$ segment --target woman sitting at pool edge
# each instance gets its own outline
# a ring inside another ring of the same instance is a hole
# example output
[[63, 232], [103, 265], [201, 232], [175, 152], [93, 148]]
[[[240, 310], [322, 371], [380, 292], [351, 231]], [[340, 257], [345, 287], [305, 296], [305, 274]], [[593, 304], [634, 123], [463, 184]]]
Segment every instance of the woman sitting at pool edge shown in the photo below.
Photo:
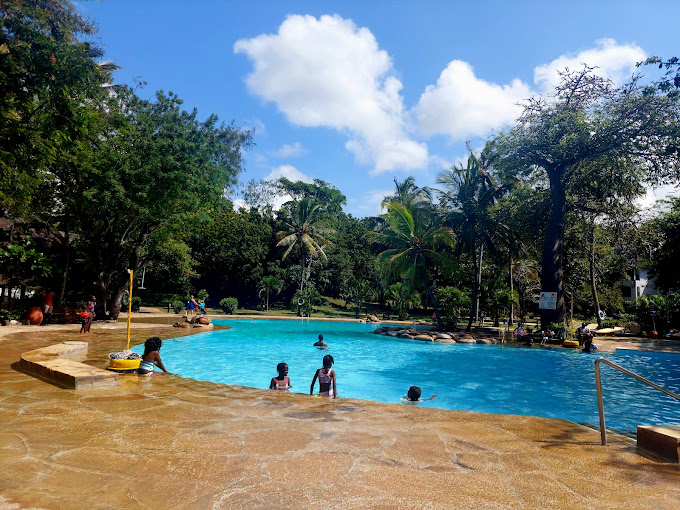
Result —
[[163, 372], [169, 374], [162, 363], [159, 351], [162, 345], [162, 340], [158, 337], [151, 337], [145, 341], [145, 349], [141, 359], [139, 368], [137, 372], [140, 376], [162, 375], [162, 374], [154, 371], [154, 366], [158, 366]]
[[319, 394], [328, 397], [337, 398], [336, 376], [335, 371], [331, 368], [334, 363], [334, 358], [330, 355], [323, 356], [323, 367], [316, 371], [310, 387], [310, 395], [312, 395], [317, 378], [319, 379]]
[[277, 368], [278, 376], [271, 379], [269, 389], [282, 390], [287, 390], [293, 386], [290, 383], [290, 378], [287, 376], [288, 372], [288, 365], [285, 363], [278, 363]]

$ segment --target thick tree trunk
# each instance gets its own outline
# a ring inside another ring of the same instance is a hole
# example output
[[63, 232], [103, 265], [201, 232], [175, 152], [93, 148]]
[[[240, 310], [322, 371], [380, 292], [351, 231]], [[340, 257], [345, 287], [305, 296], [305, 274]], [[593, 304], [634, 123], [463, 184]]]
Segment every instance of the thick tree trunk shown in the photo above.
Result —
[[[113, 283], [110, 285], [111, 295], [111, 299], [108, 303], [108, 315], [113, 319], [117, 320], [121, 311], [121, 302], [123, 294], [128, 290], [129, 286], [130, 275], [127, 271], [123, 272], [116, 271], [116, 274], [112, 275], [111, 279]], [[137, 272], [140, 266], [140, 261], [141, 243], [134, 248], [129, 264], [129, 268], [136, 272]], [[130, 294], [130, 299], [134, 296]]]
[[598, 330], [602, 328], [602, 320], [599, 314], [600, 306], [596, 283], [595, 268], [595, 225], [594, 222], [591, 226], [591, 232], [589, 260], [589, 264], [591, 289], [594, 306], [595, 314], [598, 326]]
[[562, 168], [548, 169], [548, 175], [550, 180], [552, 207], [546, 228], [544, 239], [542, 259], [541, 292], [557, 292], [556, 308], [552, 310], [541, 310], [541, 326], [544, 330], [549, 328], [550, 323], [561, 323], [565, 321], [566, 315], [563, 286], [563, 262], [564, 238], [566, 215], [566, 195], [565, 184], [562, 180]]
[[129, 285], [128, 281], [124, 286], [118, 287], [113, 291], [111, 299], [109, 303], [109, 315], [112, 319], [117, 320], [121, 312], [122, 304], [122, 298]]

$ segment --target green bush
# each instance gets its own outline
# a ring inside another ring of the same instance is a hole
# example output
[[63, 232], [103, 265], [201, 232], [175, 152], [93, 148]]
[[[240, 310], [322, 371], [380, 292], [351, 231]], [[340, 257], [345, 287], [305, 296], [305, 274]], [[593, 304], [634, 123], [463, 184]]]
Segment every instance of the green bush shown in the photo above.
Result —
[[185, 309], [185, 305], [183, 301], [177, 300], [176, 300], [172, 302], [173, 309], [175, 314], [179, 314], [180, 313]]
[[135, 296], [133, 296], [131, 302], [131, 310], [134, 312], [138, 312], [140, 308], [142, 301], [141, 297]]
[[237, 310], [238, 306], [238, 302], [237, 298], [231, 297], [227, 297], [220, 300], [219, 304], [223, 311], [227, 314], [233, 314]]
[[200, 289], [198, 292], [197, 297], [198, 301], [202, 301], [207, 302], [209, 298], [209, 295], [206, 289]]

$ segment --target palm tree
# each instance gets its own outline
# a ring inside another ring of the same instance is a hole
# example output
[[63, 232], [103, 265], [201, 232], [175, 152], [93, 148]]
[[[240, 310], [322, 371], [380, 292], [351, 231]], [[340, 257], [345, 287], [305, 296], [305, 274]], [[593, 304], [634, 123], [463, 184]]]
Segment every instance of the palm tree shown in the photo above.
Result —
[[264, 277], [259, 283], [258, 292], [259, 297], [262, 297], [263, 292], [265, 294], [266, 312], [268, 316], [269, 302], [270, 293], [275, 292], [277, 296], [281, 291], [283, 287], [284, 282], [281, 280], [273, 276]]
[[277, 247], [286, 247], [282, 260], [286, 258], [293, 248], [297, 247], [300, 252], [301, 275], [300, 280], [300, 292], [304, 286], [305, 259], [308, 254], [310, 258], [310, 271], [312, 259], [320, 257], [327, 260], [324, 248], [334, 246], [331, 242], [324, 238], [324, 235], [336, 232], [322, 225], [320, 217], [322, 211], [321, 207], [310, 198], [305, 198], [297, 202], [288, 203], [282, 210], [282, 218], [287, 228], [277, 233]]
[[451, 264], [451, 258], [439, 251], [443, 247], [453, 247], [454, 242], [452, 229], [442, 225], [433, 214], [428, 214], [414, 203], [403, 203], [395, 201], [387, 203], [387, 212], [383, 217], [386, 222], [386, 228], [381, 232], [370, 232], [369, 237], [388, 248], [378, 255], [377, 262], [389, 279], [403, 282], [404, 286], [411, 288], [421, 285], [425, 287], [431, 299], [439, 329], [443, 328], [435, 297], [432, 291], [434, 280], [431, 272], [436, 266], [445, 267]]
[[454, 167], [444, 172], [438, 177], [437, 182], [445, 187], [445, 191], [440, 194], [441, 204], [450, 208], [446, 222], [458, 233], [460, 241], [457, 250], [458, 255], [463, 251], [470, 253], [474, 261], [475, 274], [470, 316], [466, 332], [471, 329], [472, 321], [478, 321], [481, 278], [484, 247], [488, 247], [494, 252], [498, 252], [497, 245], [499, 241], [505, 244], [509, 244], [510, 234], [509, 229], [494, 213], [493, 206], [500, 197], [509, 190], [513, 183], [499, 185], [489, 173], [484, 161], [476, 157], [469, 148], [470, 154], [466, 167]]
[[395, 192], [393, 195], [384, 197], [382, 204], [381, 204], [383, 208], [387, 208], [388, 204], [395, 201], [403, 204], [410, 203], [421, 205], [430, 205], [431, 201], [431, 194], [429, 189], [416, 186], [414, 177], [410, 176], [400, 183], [396, 178], [394, 178], [395, 188]]

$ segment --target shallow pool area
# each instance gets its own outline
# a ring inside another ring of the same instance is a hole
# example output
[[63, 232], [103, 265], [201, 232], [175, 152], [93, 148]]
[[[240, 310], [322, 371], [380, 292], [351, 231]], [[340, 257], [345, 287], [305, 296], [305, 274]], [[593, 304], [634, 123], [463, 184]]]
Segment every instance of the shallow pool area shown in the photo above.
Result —
[[[560, 418], [579, 423], [598, 424], [598, 415], [593, 363], [597, 356], [562, 349], [522, 348], [494, 345], [442, 344], [401, 339], [372, 334], [375, 325], [361, 323], [255, 320], [231, 320], [217, 323], [233, 328], [164, 341], [161, 353], [165, 365], [172, 373], [198, 380], [267, 389], [278, 362], [287, 362], [294, 393], [309, 393], [310, 382], [325, 353], [334, 356], [340, 397], [398, 403], [411, 385], [421, 386], [425, 398], [436, 393], [438, 398], [418, 405], [447, 409]], [[603, 367], [603, 393], [608, 428], [632, 434], [638, 425], [680, 423], [680, 403], [608, 367]], [[622, 356], [603, 354], [608, 359], [676, 393], [680, 392], [680, 357]], [[329, 346], [329, 350], [320, 350], [312, 345], [320, 332]], [[141, 353], [141, 345], [134, 348]]]

